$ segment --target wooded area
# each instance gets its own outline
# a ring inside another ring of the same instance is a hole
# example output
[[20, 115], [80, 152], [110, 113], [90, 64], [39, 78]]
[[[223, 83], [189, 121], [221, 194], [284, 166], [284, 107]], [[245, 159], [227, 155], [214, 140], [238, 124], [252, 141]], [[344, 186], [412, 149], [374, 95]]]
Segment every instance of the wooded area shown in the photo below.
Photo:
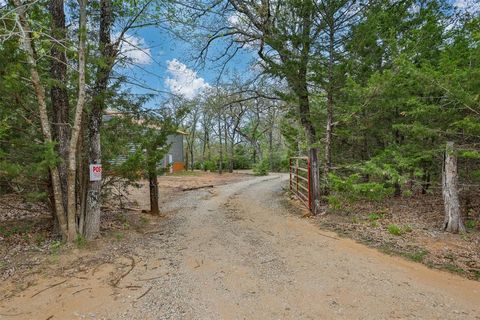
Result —
[[[168, 150], [167, 136], [181, 129], [186, 132], [186, 168], [221, 172], [252, 168], [258, 175], [271, 171], [288, 171], [290, 156], [310, 156], [312, 209], [315, 214], [325, 213], [342, 203], [359, 199], [373, 201], [390, 197], [408, 197], [415, 194], [443, 194], [445, 209], [444, 230], [456, 233], [466, 231], [465, 220], [473, 228], [480, 225], [479, 208], [471, 206], [472, 199], [480, 195], [480, 12], [478, 5], [461, 7], [448, 0], [384, 0], [186, 1], [44, 0], [32, 1], [10, 0], [0, 4], [0, 194], [18, 194], [23, 200], [48, 204], [60, 235], [71, 242], [78, 237], [93, 239], [99, 236], [102, 199], [113, 184], [133, 182], [145, 177], [151, 181], [152, 213], [159, 213], [157, 177], [164, 170], [157, 166]], [[193, 98], [170, 93], [155, 107], [149, 106], [155, 94], [136, 94], [131, 91], [135, 81], [120, 67], [135, 63], [122, 48], [127, 44], [137, 50], [143, 50], [129, 40], [129, 34], [149, 26], [192, 45], [192, 62], [198, 66], [213, 65], [217, 67], [218, 80]], [[103, 180], [89, 181], [89, 164], [103, 164]], [[239, 70], [230, 64], [241, 54], [248, 56], [247, 70]], [[107, 111], [119, 114], [107, 123], [102, 120]], [[113, 161], [121, 156], [127, 159], [121, 163]], [[139, 147], [132, 153], [132, 144]]]

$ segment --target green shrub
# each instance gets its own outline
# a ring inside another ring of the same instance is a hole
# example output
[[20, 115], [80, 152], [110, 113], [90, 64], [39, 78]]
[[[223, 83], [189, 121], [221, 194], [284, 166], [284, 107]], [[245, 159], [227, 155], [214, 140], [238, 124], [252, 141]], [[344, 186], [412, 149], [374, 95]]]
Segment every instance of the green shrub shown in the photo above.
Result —
[[333, 209], [334, 210], [339, 210], [342, 208], [342, 204], [341, 200], [338, 196], [334, 195], [330, 195], [326, 197], [328, 198], [327, 199], [329, 208]]
[[214, 161], [205, 161], [203, 164], [202, 169], [208, 171], [215, 171], [217, 167]]
[[345, 195], [345, 197], [353, 201], [363, 199], [375, 201], [381, 200], [393, 194], [394, 189], [383, 183], [373, 182], [362, 182], [360, 174], [353, 174], [347, 177], [341, 177], [330, 172], [329, 177], [329, 185], [332, 192]]
[[74, 242], [76, 246], [78, 249], [82, 249], [86, 247], [87, 245], [87, 240], [81, 235], [77, 235]]
[[466, 228], [470, 229], [474, 229], [476, 228], [478, 223], [476, 222], [478, 221], [472, 220], [468, 220], [464, 222], [466, 223], [465, 224]]
[[253, 171], [256, 176], [264, 176], [268, 175], [269, 171], [269, 165], [268, 161], [264, 160], [259, 163], [255, 164], [253, 168]]

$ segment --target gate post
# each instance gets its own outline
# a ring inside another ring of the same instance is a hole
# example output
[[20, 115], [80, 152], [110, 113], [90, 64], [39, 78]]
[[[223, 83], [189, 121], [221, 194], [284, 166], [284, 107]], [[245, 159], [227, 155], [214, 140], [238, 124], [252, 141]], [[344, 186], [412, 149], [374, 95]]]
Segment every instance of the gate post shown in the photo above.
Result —
[[308, 207], [311, 212], [312, 207], [311, 194], [311, 170], [310, 161], [310, 157], [308, 157], [307, 160], [307, 167], [308, 171], [307, 175], [308, 183], [307, 181], [308, 189]]
[[318, 154], [317, 149], [312, 147], [309, 151], [309, 155], [311, 170], [311, 178], [310, 182], [311, 190], [311, 199], [312, 213], [315, 215], [319, 213], [320, 199], [320, 182], [318, 162]]
[[297, 194], [299, 190], [298, 189], [299, 180], [298, 175], [299, 161], [297, 157], [296, 162], [296, 188]]
[[292, 160], [290, 157], [289, 162], [289, 175], [290, 173], [289, 186], [291, 193], [293, 188], [292, 183]]

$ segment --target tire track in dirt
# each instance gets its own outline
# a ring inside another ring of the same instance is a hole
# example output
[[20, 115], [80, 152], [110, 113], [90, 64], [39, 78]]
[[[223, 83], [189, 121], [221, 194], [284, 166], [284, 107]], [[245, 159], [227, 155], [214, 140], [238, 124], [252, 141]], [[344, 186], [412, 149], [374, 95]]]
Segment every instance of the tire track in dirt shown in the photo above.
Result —
[[[149, 234], [138, 240], [132, 255], [136, 265], [127, 273], [132, 263], [127, 259], [120, 264], [108, 264], [98, 267], [95, 272], [85, 272], [84, 279], [72, 279], [30, 299], [31, 294], [46, 286], [44, 282], [25, 291], [23, 296], [12, 298], [7, 305], [20, 305], [24, 308], [4, 309], [9, 312], [21, 312], [24, 316], [4, 317], [0, 319], [45, 319], [52, 314], [54, 319], [332, 319], [480, 319], [480, 284], [443, 272], [428, 269], [422, 265], [386, 255], [346, 239], [336, 239], [336, 235], [320, 229], [308, 220], [294, 214], [285, 206], [284, 193], [281, 188], [289, 177], [285, 175], [272, 175], [267, 177], [257, 177], [208, 190], [189, 191], [183, 196], [167, 203], [164, 209], [173, 212], [159, 227], [158, 232]], [[122, 275], [116, 289], [107, 282]]]

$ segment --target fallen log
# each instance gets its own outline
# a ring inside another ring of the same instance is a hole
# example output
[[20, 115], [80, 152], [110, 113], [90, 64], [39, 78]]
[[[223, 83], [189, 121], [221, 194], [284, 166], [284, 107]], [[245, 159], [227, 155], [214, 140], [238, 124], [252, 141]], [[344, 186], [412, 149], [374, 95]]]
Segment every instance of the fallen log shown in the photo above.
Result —
[[206, 188], [212, 188], [215, 186], [211, 185], [204, 185], [206, 186], [201, 186], [186, 188], [182, 189], [182, 191], [188, 191], [201, 189]]

